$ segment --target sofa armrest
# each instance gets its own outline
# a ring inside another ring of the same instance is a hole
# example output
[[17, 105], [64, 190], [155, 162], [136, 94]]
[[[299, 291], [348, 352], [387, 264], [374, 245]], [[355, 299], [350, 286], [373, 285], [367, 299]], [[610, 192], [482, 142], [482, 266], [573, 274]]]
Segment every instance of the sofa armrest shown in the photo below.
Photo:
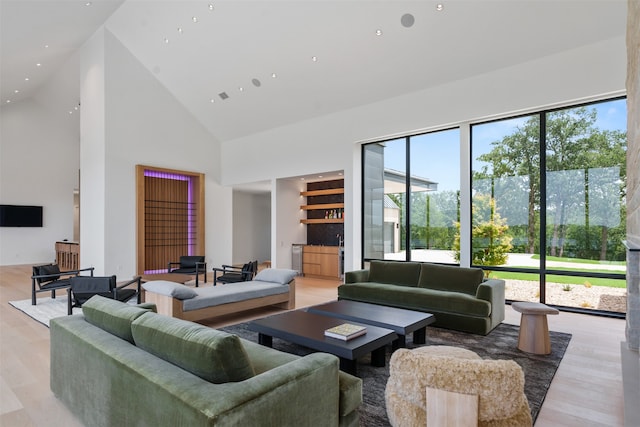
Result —
[[495, 327], [505, 319], [505, 281], [501, 279], [489, 279], [482, 282], [478, 287], [476, 293], [476, 298], [487, 301], [491, 303], [491, 328]]
[[350, 271], [345, 273], [345, 283], [352, 283], [367, 282], [369, 278], [369, 270], [356, 270], [354, 271]]

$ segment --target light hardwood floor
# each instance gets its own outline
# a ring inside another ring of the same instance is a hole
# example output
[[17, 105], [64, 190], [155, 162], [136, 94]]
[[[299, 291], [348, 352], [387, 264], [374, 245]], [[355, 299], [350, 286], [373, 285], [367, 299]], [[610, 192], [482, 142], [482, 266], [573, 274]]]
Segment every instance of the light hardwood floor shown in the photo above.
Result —
[[[624, 340], [625, 321], [621, 320], [561, 312], [560, 316], [549, 316], [549, 329], [573, 334], [569, 347], [554, 378], [536, 423], [536, 427], [567, 426], [623, 426], [623, 392], [620, 355], [620, 342]], [[0, 426], [82, 426], [54, 396], [49, 389], [49, 329], [9, 305], [8, 301], [30, 298], [30, 266], [1, 266], [0, 271]], [[296, 307], [303, 307], [335, 299], [338, 282], [304, 278], [297, 278]], [[206, 323], [214, 328], [260, 317], [280, 311], [276, 309], [261, 309], [223, 318]], [[518, 324], [520, 314], [507, 307], [506, 323]]]

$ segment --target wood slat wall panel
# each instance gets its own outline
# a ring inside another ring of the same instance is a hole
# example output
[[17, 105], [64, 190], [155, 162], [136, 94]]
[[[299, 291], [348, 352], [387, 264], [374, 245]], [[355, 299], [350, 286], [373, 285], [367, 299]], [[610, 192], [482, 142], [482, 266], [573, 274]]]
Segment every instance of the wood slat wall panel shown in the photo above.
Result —
[[180, 256], [189, 254], [189, 218], [192, 214], [193, 207], [189, 203], [189, 188], [188, 181], [182, 181], [171, 179], [145, 176], [145, 270], [157, 270], [166, 268], [169, 261], [178, 261]]

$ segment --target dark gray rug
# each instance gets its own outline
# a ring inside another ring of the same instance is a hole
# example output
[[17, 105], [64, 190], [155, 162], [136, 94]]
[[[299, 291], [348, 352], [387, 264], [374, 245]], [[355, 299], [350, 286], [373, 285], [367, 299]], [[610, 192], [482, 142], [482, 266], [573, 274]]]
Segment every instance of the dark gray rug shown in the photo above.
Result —
[[[535, 422], [549, 387], [571, 338], [571, 334], [550, 331], [552, 351], [550, 355], [542, 356], [525, 353], [517, 349], [519, 327], [508, 324], [501, 324], [486, 336], [469, 334], [432, 327], [427, 327], [427, 345], [445, 345], [461, 347], [474, 351], [484, 359], [510, 359], [516, 361], [523, 369], [525, 376], [525, 393], [528, 399], [533, 420]], [[390, 349], [387, 350], [387, 366], [375, 368], [370, 365], [368, 356], [358, 360], [358, 375], [363, 381], [363, 403], [360, 408], [360, 425], [368, 427], [389, 425], [386, 413], [384, 393], [389, 374], [388, 363], [390, 356]], [[314, 351], [307, 348], [274, 338], [273, 347], [279, 350], [298, 355], [305, 355]], [[246, 322], [221, 329], [257, 343], [257, 333], [249, 330]], [[415, 348], [411, 338], [407, 336], [407, 348]]]

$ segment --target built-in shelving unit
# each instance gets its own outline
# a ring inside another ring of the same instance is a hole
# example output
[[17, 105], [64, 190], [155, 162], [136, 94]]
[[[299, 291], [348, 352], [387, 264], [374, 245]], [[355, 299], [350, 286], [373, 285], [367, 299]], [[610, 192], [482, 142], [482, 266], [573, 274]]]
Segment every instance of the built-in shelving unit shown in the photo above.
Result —
[[[300, 209], [308, 211], [313, 210], [323, 210], [344, 209], [344, 202], [338, 203], [322, 203], [301, 205]], [[301, 195], [307, 197], [334, 195], [344, 194], [344, 188], [334, 188], [330, 189], [312, 190], [299, 192]], [[299, 221], [303, 224], [320, 224], [341, 223], [345, 222], [343, 218], [306, 218]]]

